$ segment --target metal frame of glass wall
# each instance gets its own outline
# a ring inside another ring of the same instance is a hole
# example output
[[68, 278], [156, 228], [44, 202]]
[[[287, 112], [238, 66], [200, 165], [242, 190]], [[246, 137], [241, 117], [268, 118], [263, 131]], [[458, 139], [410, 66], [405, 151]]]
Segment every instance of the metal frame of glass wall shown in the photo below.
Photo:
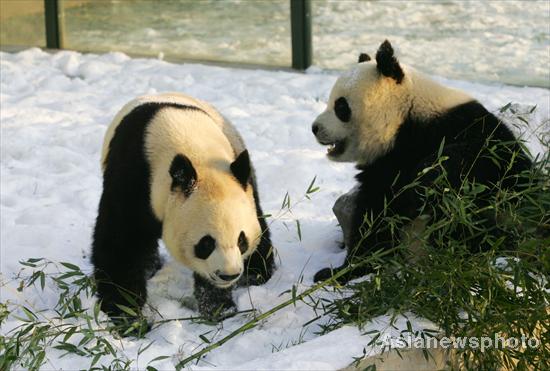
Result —
[[[311, 14], [311, 0], [290, 0], [291, 30], [292, 64], [292, 68], [299, 70], [306, 70], [312, 63], [312, 47]], [[63, 48], [63, 44], [62, 39], [63, 33], [61, 29], [59, 0], [44, 0], [45, 18], [46, 46], [51, 49], [59, 49]]]

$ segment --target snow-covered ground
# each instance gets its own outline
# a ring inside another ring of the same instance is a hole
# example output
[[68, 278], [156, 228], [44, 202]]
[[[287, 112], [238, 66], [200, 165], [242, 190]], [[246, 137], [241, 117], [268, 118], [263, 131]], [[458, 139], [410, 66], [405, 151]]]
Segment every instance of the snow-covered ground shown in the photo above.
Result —
[[[338, 246], [341, 234], [331, 210], [334, 200], [353, 185], [353, 165], [332, 163], [325, 158], [325, 149], [316, 144], [310, 130], [311, 121], [321, 111], [337, 76], [315, 69], [306, 74], [257, 70], [242, 70], [190, 64], [179, 65], [151, 59], [132, 59], [123, 54], [85, 55], [74, 52], [45, 53], [37, 48], [14, 54], [0, 53], [1, 185], [0, 207], [1, 251], [0, 300], [23, 303], [34, 310], [52, 308], [58, 298], [55, 291], [29, 288], [20, 293], [16, 289], [17, 282], [9, 282], [20, 269], [19, 260], [40, 257], [77, 264], [87, 272], [92, 271], [89, 259], [91, 235], [101, 189], [99, 154], [105, 130], [112, 117], [124, 103], [138, 95], [169, 91], [181, 91], [210, 102], [233, 121], [244, 137], [256, 168], [264, 212], [273, 214], [270, 226], [277, 253], [277, 272], [265, 286], [237, 289], [235, 298], [240, 310], [255, 308], [262, 312], [290, 298], [289, 289], [296, 283], [299, 292], [311, 285], [313, 274], [320, 268], [341, 263], [345, 254]], [[317, 316], [308, 306], [298, 303], [279, 312], [254, 329], [216, 349], [194, 368], [243, 369], [335, 369], [346, 366], [361, 354], [371, 337], [352, 327], [345, 327], [323, 336], [315, 334], [325, 319], [301, 326]], [[143, 369], [151, 359], [163, 355], [171, 357], [152, 364], [159, 369], [171, 369], [178, 361], [204, 346], [200, 334], [215, 341], [247, 322], [247, 316], [238, 315], [217, 326], [179, 321], [169, 322], [150, 332], [145, 340], [126, 339], [113, 341], [129, 359], [135, 360], [133, 367]], [[445, 83], [466, 90], [494, 111], [512, 101], [517, 112], [528, 112], [536, 105], [534, 112], [524, 116], [530, 124], [526, 137], [534, 153], [546, 150], [529, 134], [534, 130], [548, 133], [550, 129], [550, 95], [547, 89], [469, 83], [438, 78]], [[180, 297], [192, 295], [191, 276], [185, 269], [179, 267], [164, 253], [167, 263], [149, 283], [150, 303], [166, 318], [188, 317], [197, 314], [180, 304]], [[70, 369], [86, 367], [90, 363], [72, 355], [61, 358], [62, 350], [48, 349], [45, 369]], [[303, 197], [314, 176], [320, 189], [310, 200]], [[367, 329], [387, 329], [387, 318], [382, 317]], [[292, 213], [280, 211], [287, 191], [291, 201]], [[2, 327], [2, 333], [19, 324], [15, 319]], [[152, 340], [153, 344], [138, 357], [138, 349]], [[83, 302], [86, 307], [94, 304], [92, 299]], [[297, 229], [297, 219], [301, 228], [301, 239]]]

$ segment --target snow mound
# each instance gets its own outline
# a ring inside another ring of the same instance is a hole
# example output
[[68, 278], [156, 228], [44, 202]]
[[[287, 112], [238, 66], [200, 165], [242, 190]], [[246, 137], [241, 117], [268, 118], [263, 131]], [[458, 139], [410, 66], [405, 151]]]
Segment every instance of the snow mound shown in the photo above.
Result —
[[[256, 170], [264, 212], [273, 215], [270, 226], [277, 253], [277, 271], [265, 286], [236, 289], [235, 300], [240, 310], [255, 308], [263, 312], [292, 297], [289, 291], [296, 284], [299, 292], [311, 285], [313, 274], [320, 268], [341, 263], [345, 254], [339, 247], [342, 236], [331, 209], [335, 199], [352, 187], [355, 170], [351, 164], [330, 163], [325, 157], [325, 149], [316, 143], [310, 131], [310, 123], [324, 108], [324, 103], [337, 76], [318, 70], [305, 74], [257, 70], [245, 70], [188, 64], [179, 65], [151, 59], [131, 59], [123, 54], [86, 55], [65, 51], [50, 55], [36, 48], [14, 54], [0, 53], [1, 85], [1, 164], [0, 226], [1, 230], [1, 280], [7, 282], [21, 269], [18, 261], [33, 257], [45, 257], [51, 260], [72, 262], [90, 273], [90, 244], [101, 188], [99, 160], [101, 144], [107, 125], [123, 104], [139, 95], [171, 91], [181, 91], [211, 103], [232, 120], [246, 141]], [[363, 335], [355, 328], [345, 327], [324, 336], [317, 336], [323, 319], [301, 326], [317, 316], [309, 306], [298, 303], [275, 314], [260, 325], [210, 353], [195, 369], [218, 367], [222, 369], [334, 369], [344, 367], [361, 354], [373, 335]], [[136, 360], [133, 367], [143, 370], [153, 358], [162, 355], [172, 356], [153, 365], [160, 369], [172, 369], [178, 358], [186, 357], [204, 345], [199, 334], [217, 340], [244, 324], [248, 316], [239, 314], [217, 326], [181, 321], [172, 321], [153, 329], [144, 340], [126, 339], [117, 342], [128, 358]], [[531, 126], [520, 123], [533, 153], [545, 151], [531, 133], [549, 130], [549, 93], [546, 89], [488, 85], [440, 79], [444, 83], [467, 91], [495, 112], [509, 102], [514, 102]], [[164, 318], [188, 317], [198, 314], [181, 303], [192, 295], [191, 273], [176, 265], [164, 251], [166, 264], [149, 283], [150, 301]], [[16, 301], [37, 309], [51, 308], [58, 298], [53, 290], [25, 290], [22, 294], [10, 289], [16, 283], [10, 283], [1, 290], [1, 301]], [[47, 352], [48, 366], [70, 369], [81, 368], [81, 359], [72, 355], [60, 358], [62, 352], [51, 349]], [[303, 197], [314, 176], [320, 190], [309, 200]], [[370, 325], [365, 331], [388, 328], [387, 317]], [[280, 207], [288, 191], [292, 212]], [[138, 357], [138, 349], [152, 340], [154, 344]], [[14, 319], [1, 332], [17, 325]], [[91, 299], [83, 305], [94, 305]]]

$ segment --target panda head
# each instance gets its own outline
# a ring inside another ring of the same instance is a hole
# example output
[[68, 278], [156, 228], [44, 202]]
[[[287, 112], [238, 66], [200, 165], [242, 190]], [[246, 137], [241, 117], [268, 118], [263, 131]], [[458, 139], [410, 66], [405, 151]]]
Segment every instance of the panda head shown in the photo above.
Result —
[[332, 89], [326, 110], [317, 117], [312, 126], [312, 130], [317, 140], [320, 144], [328, 146], [327, 155], [332, 161], [367, 163], [379, 156], [390, 148], [394, 137], [399, 126], [403, 121], [409, 108], [411, 84], [405, 70], [396, 59], [391, 44], [386, 40], [379, 48], [374, 61], [366, 54], [360, 55], [358, 64], [340, 76]]
[[231, 286], [239, 279], [244, 269], [243, 261], [255, 250], [261, 236], [261, 228], [258, 220], [252, 187], [250, 183], [251, 169], [248, 153], [245, 149], [232, 164], [219, 160], [206, 166], [194, 165], [186, 156], [179, 154], [174, 157], [169, 172], [172, 180], [171, 189], [167, 202], [163, 225], [163, 239], [168, 249], [174, 258], [218, 287], [223, 288]]

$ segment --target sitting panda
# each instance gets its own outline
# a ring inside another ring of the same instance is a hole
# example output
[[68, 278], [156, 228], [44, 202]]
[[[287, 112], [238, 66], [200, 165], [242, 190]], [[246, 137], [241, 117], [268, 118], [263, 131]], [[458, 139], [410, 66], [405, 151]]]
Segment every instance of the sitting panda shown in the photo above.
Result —
[[[348, 253], [345, 264], [337, 269], [324, 268], [315, 275], [314, 281], [324, 280], [351, 263], [350, 251], [363, 256], [370, 251], [393, 247], [392, 239], [387, 230], [375, 225], [375, 232], [363, 237], [360, 231], [365, 216], [379, 215], [384, 209], [385, 201], [393, 198], [390, 212], [412, 218], [418, 217], [419, 197], [413, 190], [403, 191], [424, 169], [434, 163], [439, 155], [449, 157], [442, 165], [452, 186], [458, 188], [463, 178], [488, 186], [489, 193], [494, 184], [499, 183], [501, 187], [516, 187], [521, 181], [520, 173], [533, 165], [510, 130], [481, 104], [466, 93], [440, 85], [414, 69], [399, 63], [390, 44], [386, 39], [379, 48], [374, 62], [367, 54], [361, 54], [357, 65], [340, 76], [332, 89], [326, 110], [317, 117], [312, 125], [312, 131], [319, 143], [328, 146], [327, 156], [330, 160], [340, 162], [355, 162], [360, 172], [356, 177], [359, 184], [353, 204], [347, 241]], [[341, 283], [368, 273], [368, 268], [360, 268], [340, 278]], [[420, 181], [425, 186], [435, 179], [432, 171]]]
[[103, 189], [93, 238], [92, 259], [101, 309], [117, 322], [129, 320], [118, 305], [142, 307], [146, 300], [146, 279], [160, 268], [157, 242], [161, 237], [174, 260], [194, 271], [194, 288], [200, 314], [210, 318], [219, 310], [227, 311], [234, 308], [231, 292], [236, 283], [257, 285], [265, 282], [271, 277], [274, 261], [269, 231], [260, 206], [254, 172], [242, 139], [232, 124], [208, 104], [184, 95], [175, 93], [141, 97], [130, 102], [117, 114], [106, 133], [102, 151]]

